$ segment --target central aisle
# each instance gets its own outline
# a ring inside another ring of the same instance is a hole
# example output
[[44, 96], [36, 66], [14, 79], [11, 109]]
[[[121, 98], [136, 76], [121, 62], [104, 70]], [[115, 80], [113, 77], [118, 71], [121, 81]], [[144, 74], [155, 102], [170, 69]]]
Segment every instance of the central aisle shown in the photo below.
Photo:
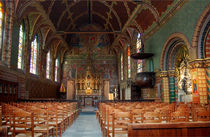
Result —
[[81, 112], [79, 115], [79, 116], [71, 126], [63, 133], [62, 137], [102, 137], [102, 133], [100, 127], [100, 126], [97, 119], [96, 118], [96, 117], [95, 113], [89, 113]]

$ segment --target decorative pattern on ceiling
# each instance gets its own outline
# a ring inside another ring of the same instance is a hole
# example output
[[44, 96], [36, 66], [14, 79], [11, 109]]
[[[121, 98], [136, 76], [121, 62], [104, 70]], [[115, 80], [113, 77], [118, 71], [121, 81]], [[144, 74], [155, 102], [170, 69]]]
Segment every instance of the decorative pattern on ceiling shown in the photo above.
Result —
[[[132, 27], [142, 33], [147, 32], [153, 24], [159, 25], [161, 19], [169, 13], [173, 6], [177, 6], [176, 4], [178, 0], [128, 0], [124, 1], [116, 0], [112, 1], [96, 0], [43, 0], [40, 2], [43, 7], [45, 11], [49, 16], [50, 19], [58, 32], [64, 32], [63, 37], [68, 43], [72, 33], [81, 33], [81, 28], [89, 24], [98, 25], [101, 27], [104, 32], [101, 31], [101, 33], [110, 33], [108, 34], [110, 41], [110, 45], [114, 42], [117, 37], [119, 33], [124, 33], [127, 27]], [[94, 31], [93, 29], [89, 31]]]

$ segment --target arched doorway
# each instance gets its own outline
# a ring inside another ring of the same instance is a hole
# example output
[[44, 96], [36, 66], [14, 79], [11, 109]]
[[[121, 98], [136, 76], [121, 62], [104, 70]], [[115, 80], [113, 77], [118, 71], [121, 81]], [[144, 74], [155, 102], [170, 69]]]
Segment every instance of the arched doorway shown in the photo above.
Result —
[[172, 34], [166, 42], [163, 49], [161, 60], [162, 71], [161, 74], [161, 84], [162, 88], [161, 93], [162, 100], [165, 102], [192, 102], [192, 83], [191, 76], [190, 67], [189, 63], [190, 59], [189, 51], [190, 45], [186, 38], [183, 34], [177, 33], [176, 34]]

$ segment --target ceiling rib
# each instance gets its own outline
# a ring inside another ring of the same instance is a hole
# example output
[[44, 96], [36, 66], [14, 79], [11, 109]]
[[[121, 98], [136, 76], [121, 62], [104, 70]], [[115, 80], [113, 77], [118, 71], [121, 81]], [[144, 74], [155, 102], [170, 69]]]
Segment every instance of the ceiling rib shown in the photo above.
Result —
[[[62, 20], [62, 19], [65, 13], [69, 11], [69, 9], [71, 9], [74, 5], [76, 5], [78, 2], [80, 2], [80, 0], [76, 1], [70, 5], [68, 6], [68, 8], [65, 9], [62, 13], [59, 19], [57, 24], [57, 27], [59, 27]], [[68, 9], [68, 8], [70, 8]]]
[[50, 4], [50, 5], [47, 11], [47, 14], [50, 15], [52, 8], [55, 2], [55, 0], [53, 0]]
[[110, 7], [106, 2], [98, 1], [96, 1], [102, 3], [103, 4], [109, 8], [110, 10], [111, 8], [111, 10], [117, 19], [118, 23], [120, 28], [122, 28], [122, 25], [120, 19], [115, 10]]
[[120, 35], [121, 31], [71, 31], [69, 32], [59, 31], [56, 33], [60, 35], [71, 34], [114, 34], [119, 33]]
[[111, 12], [113, 8], [114, 4], [117, 4], [114, 2], [112, 2], [108, 13], [107, 12], [108, 19], [106, 21], [105, 26], [104, 24], [106, 30], [108, 27], [108, 22], [109, 24], [111, 17], [112, 19], [111, 14], [113, 12]]
[[[140, 4], [138, 4], [134, 11], [133, 10], [132, 14], [123, 27], [121, 31], [123, 34], [124, 32], [128, 26], [132, 23], [133, 19], [135, 18], [138, 13], [139, 9], [143, 6]], [[121, 36], [119, 34], [115, 39], [113, 43], [112, 44], [112, 45], [116, 45], [116, 44]]]

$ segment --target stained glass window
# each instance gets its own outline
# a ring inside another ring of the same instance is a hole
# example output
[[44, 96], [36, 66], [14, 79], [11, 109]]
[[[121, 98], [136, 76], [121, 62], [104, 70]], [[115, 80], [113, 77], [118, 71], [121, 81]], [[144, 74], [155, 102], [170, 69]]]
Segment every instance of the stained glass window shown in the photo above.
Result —
[[121, 80], [123, 80], [123, 53], [121, 53]]
[[131, 76], [131, 63], [130, 50], [130, 44], [128, 44], [128, 78], [132, 77]]
[[2, 46], [2, 42], [3, 38], [2, 40], [3, 32], [3, 22], [4, 12], [2, 2], [0, 2], [0, 52], [1, 54]]
[[38, 35], [36, 35], [34, 40], [31, 44], [31, 50], [30, 65], [30, 73], [37, 74], [37, 67], [38, 59], [38, 55], [39, 49], [38, 51], [39, 47], [38, 40]]
[[50, 50], [47, 54], [46, 68], [46, 78], [48, 78], [49, 80], [50, 76], [50, 65], [51, 61], [50, 56]]
[[[143, 52], [142, 49], [141, 35], [139, 32], [137, 36], [137, 40], [136, 47], [137, 53]], [[143, 61], [141, 60], [137, 60], [137, 71], [138, 73], [143, 71]]]
[[55, 62], [55, 80], [57, 83], [58, 79], [58, 68], [59, 66], [58, 57]]
[[23, 53], [24, 39], [24, 26], [23, 22], [20, 26], [19, 34], [19, 38], [18, 53], [18, 69], [23, 69]]

